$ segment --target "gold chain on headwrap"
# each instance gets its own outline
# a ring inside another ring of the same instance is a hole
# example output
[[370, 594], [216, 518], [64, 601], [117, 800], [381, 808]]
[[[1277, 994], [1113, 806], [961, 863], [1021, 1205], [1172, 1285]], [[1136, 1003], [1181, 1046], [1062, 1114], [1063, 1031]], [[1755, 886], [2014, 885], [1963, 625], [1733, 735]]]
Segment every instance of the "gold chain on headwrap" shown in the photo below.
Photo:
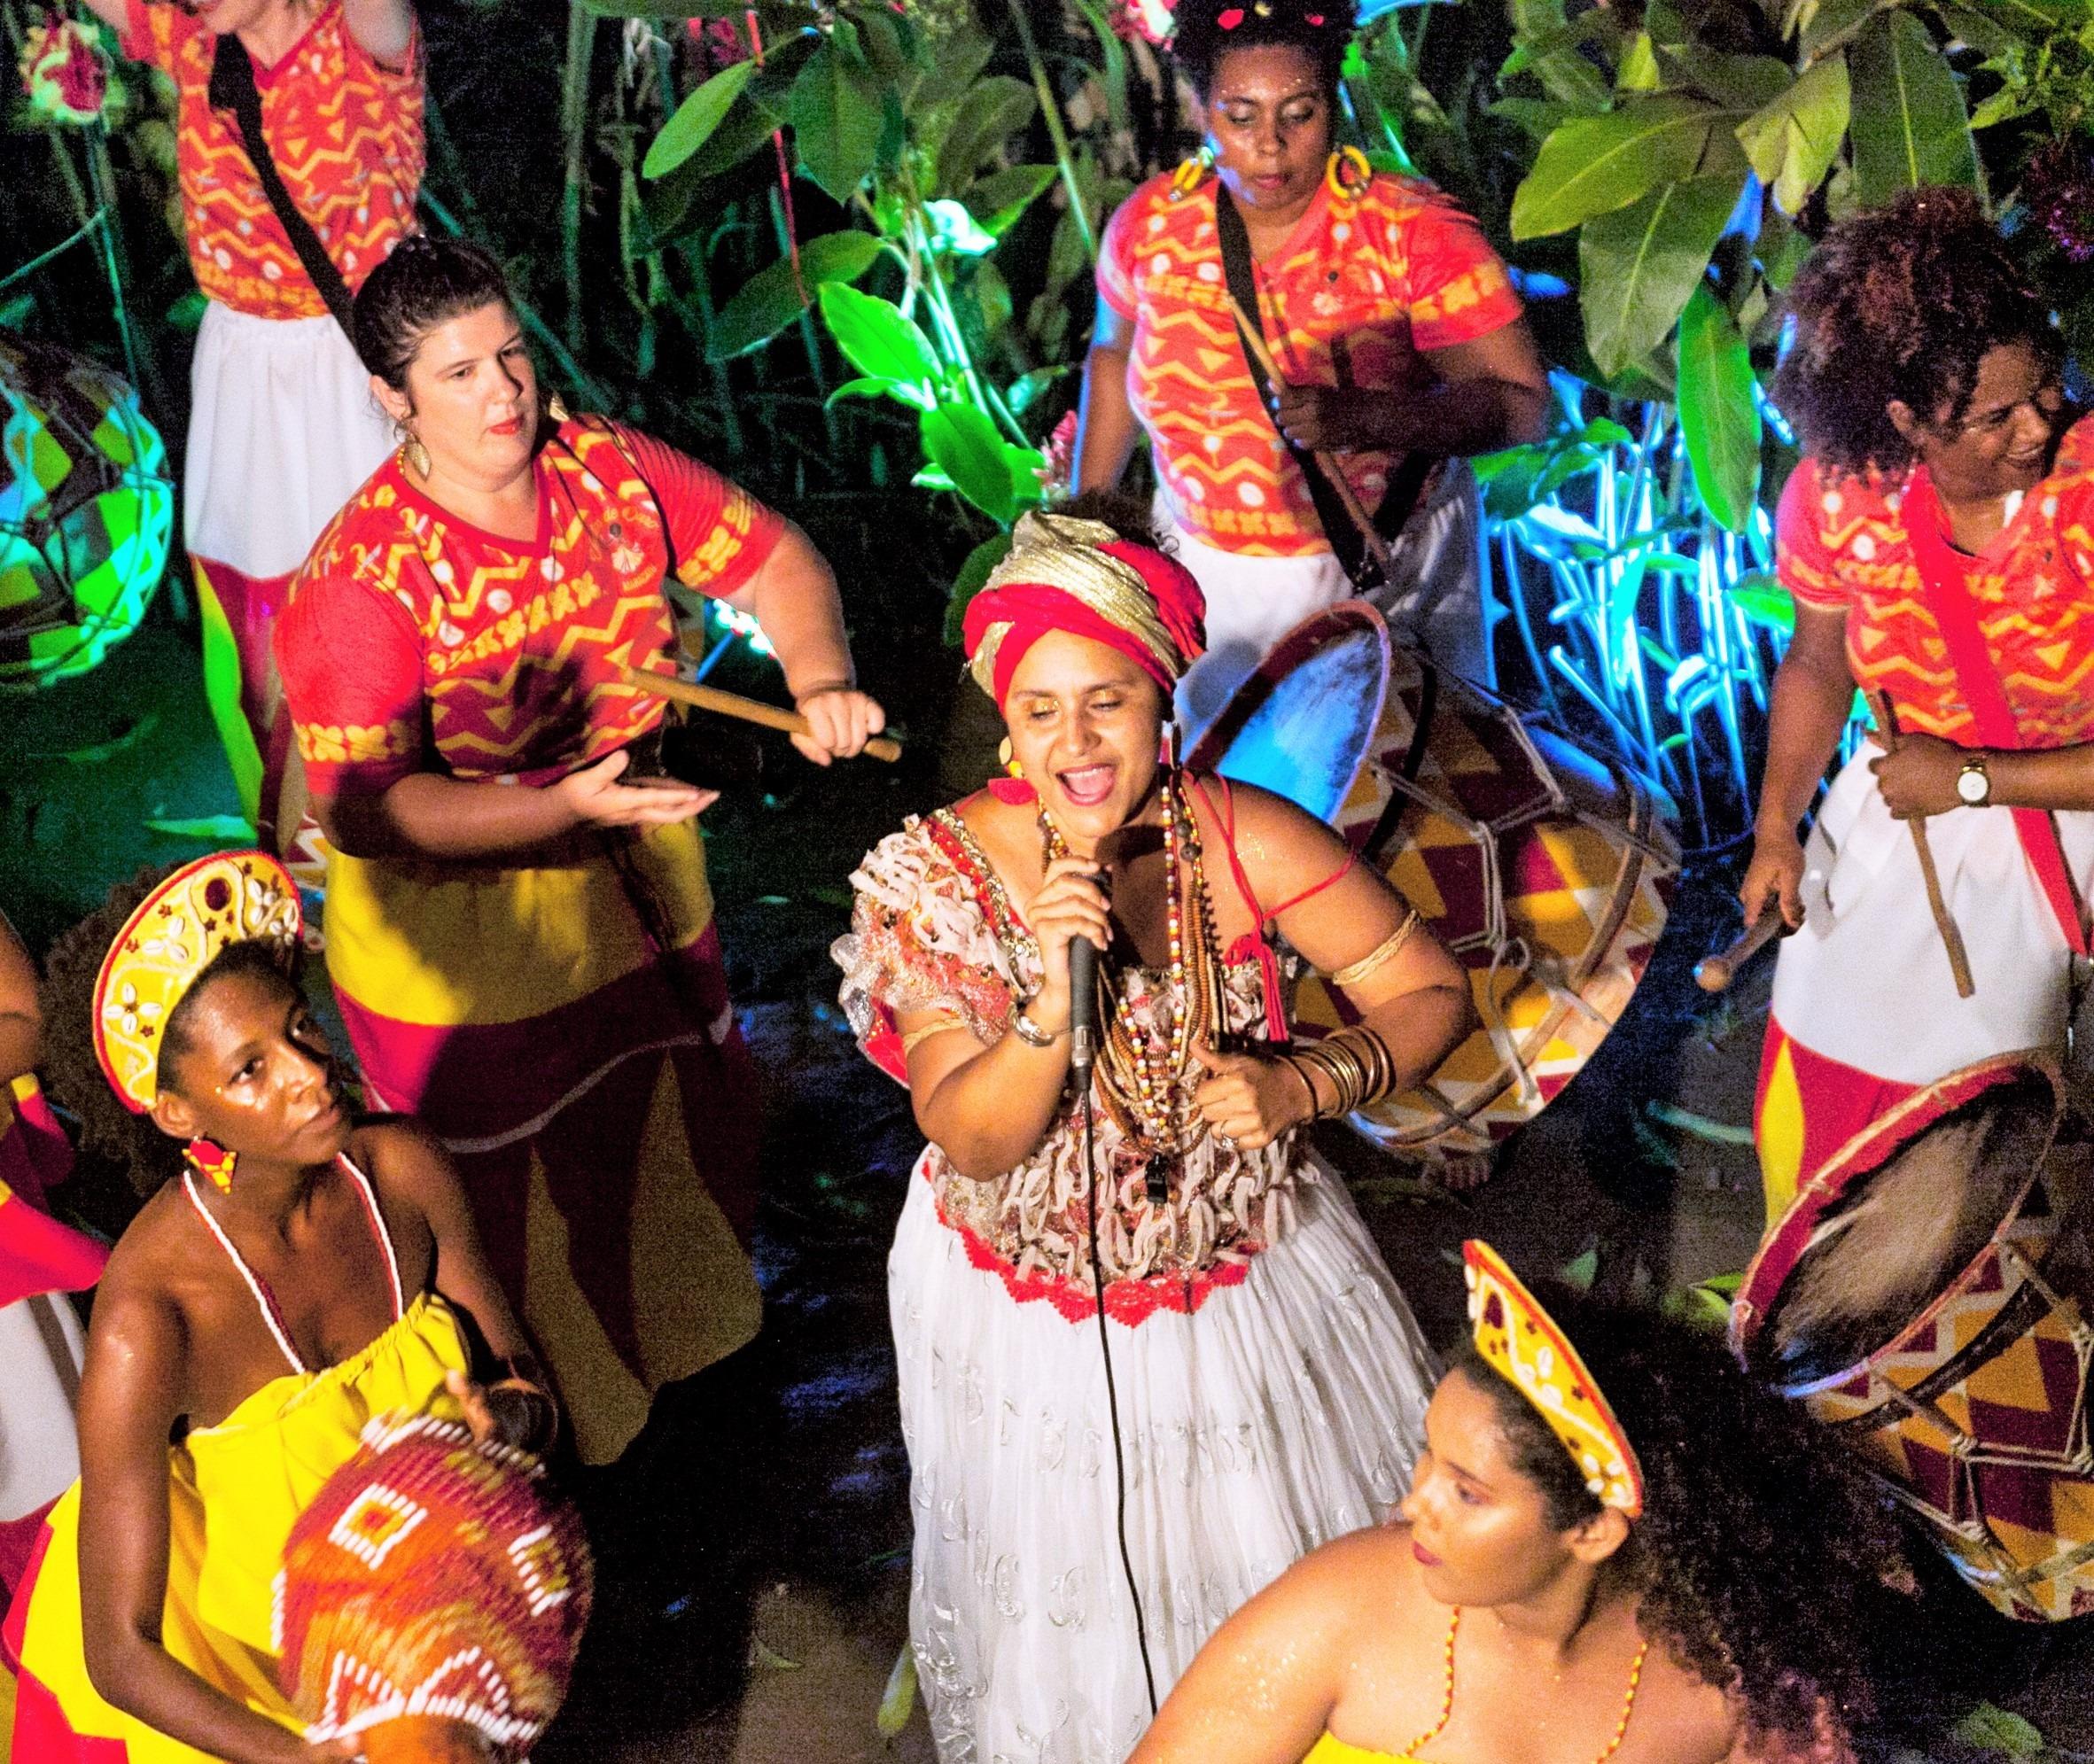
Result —
[[[1159, 618], [1156, 602], [1138, 570], [1098, 548], [1121, 540], [1122, 536], [1104, 523], [1033, 510], [1017, 522], [1010, 552], [991, 572], [981, 591], [985, 594], [1011, 585], [1040, 585], [1064, 592], [1144, 645], [1174, 682], [1184, 674], [1187, 661]], [[996, 657], [1012, 623], [1003, 620], [987, 626], [969, 665], [975, 679], [993, 697]]]

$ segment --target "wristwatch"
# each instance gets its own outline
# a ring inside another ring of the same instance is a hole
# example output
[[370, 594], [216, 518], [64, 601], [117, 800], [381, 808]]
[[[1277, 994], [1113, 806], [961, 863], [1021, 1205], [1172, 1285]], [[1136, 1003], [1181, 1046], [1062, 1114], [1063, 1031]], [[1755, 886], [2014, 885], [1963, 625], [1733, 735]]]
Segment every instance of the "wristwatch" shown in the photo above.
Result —
[[1988, 768], [1988, 757], [1982, 752], [1975, 752], [1966, 758], [1957, 777], [1956, 789], [1958, 798], [1966, 806], [1987, 806], [1990, 799], [1991, 787]]

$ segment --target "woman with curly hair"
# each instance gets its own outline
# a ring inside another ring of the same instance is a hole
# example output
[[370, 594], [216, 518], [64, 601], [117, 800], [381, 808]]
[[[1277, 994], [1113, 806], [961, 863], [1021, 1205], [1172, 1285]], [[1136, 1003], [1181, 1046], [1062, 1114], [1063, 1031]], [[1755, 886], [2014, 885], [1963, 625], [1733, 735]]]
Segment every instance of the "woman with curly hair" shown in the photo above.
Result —
[[[1360, 588], [1444, 665], [1489, 684], [1494, 678], [1482, 597], [1480, 521], [1466, 457], [1538, 438], [1545, 424], [1546, 377], [1503, 265], [1472, 220], [1424, 180], [1379, 170], [1337, 137], [1340, 66], [1356, 23], [1353, 0], [1180, 0], [1170, 51], [1198, 95], [1203, 142], [1198, 156], [1139, 187], [1111, 217], [1099, 253], [1097, 315], [1087, 356], [1074, 476], [1079, 491], [1117, 486], [1145, 431], [1158, 478], [1157, 517], [1207, 596], [1209, 650], [1179, 687], [1177, 703], [1193, 729], [1206, 724], [1284, 633], [1308, 615]], [[1240, 334], [1228, 302], [1232, 291], [1278, 369], [1269, 379]], [[1391, 546], [1385, 571], [1370, 559], [1343, 491]]]
[[[2094, 739], [2094, 424], [2074, 424], [2059, 381], [2063, 348], [2047, 303], [2027, 284], [1970, 191], [1923, 188], [1833, 229], [1788, 294], [1794, 334], [1774, 388], [1807, 453], [1784, 489], [1777, 518], [1777, 571], [1796, 602], [1795, 634], [1776, 677], [1753, 858], [1740, 892], [1748, 924], [1776, 905], [1796, 933], [1782, 946], [1761, 1075], [1757, 1131], [1771, 1216], [1779, 1216], [1800, 1180], [1887, 1107], [1942, 1075], [2005, 1049], [2063, 1048], [2094, 860], [2094, 784], [2084, 744]], [[1808, 851], [1796, 835], [1840, 740], [1857, 687], [1892, 705], [1895, 752], [1881, 734], [1841, 771], [1818, 810]], [[1914, 830], [1898, 822], [1922, 817], [1943, 904], [1967, 953], [1968, 987], [1959, 985], [1930, 905]]]
[[1894, 1600], [1885, 1580], [1903, 1568], [1893, 1522], [1844, 1457], [1802, 1414], [1758, 1388], [1713, 1340], [1665, 1318], [1553, 1294], [1547, 1312], [1486, 1244], [1464, 1246], [1474, 1340], [1436, 1389], [1425, 1421], [1428, 1444], [1398, 1524], [1350, 1534], [1307, 1557], [1218, 1630], [1168, 1702], [1130, 1764], [1437, 1764], [1522, 1758], [1555, 1764], [1767, 1764], [1849, 1759], [1852, 1731], [1872, 1721], [1877, 1700], [1866, 1651]]
[[484, 1253], [456, 1174], [434, 1141], [410, 1121], [353, 1116], [331, 1051], [291, 975], [302, 920], [290, 874], [268, 853], [220, 853], [128, 885], [54, 949], [47, 975], [48, 1074], [96, 1146], [126, 1154], [147, 1201], [112, 1253], [97, 1294], [79, 1398], [81, 1478], [51, 1511], [0, 1645], [20, 1667], [12, 1757], [42, 1764], [310, 1764], [362, 1755], [356, 1739], [308, 1743], [277, 1682], [275, 1581], [293, 1521], [356, 1449], [373, 1414], [440, 1415], [534, 1451], [553, 1443], [559, 1413]]

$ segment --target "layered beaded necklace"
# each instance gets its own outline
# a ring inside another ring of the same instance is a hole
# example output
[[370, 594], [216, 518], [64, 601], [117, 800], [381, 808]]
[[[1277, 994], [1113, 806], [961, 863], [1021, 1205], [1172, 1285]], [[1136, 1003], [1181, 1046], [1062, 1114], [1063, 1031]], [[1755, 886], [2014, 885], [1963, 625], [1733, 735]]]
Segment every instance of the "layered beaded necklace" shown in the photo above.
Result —
[[[1413, 1759], [1423, 1746], [1438, 1737], [1452, 1720], [1455, 1694], [1455, 1647], [1463, 1609], [1457, 1605], [1452, 1612], [1444, 1644], [1443, 1701], [1436, 1721], [1413, 1741], [1398, 1757]], [[1622, 1746], [1638, 1696], [1642, 1672], [1649, 1649], [1649, 1641], [1643, 1639], [1631, 1665], [1623, 1704], [1612, 1736], [1595, 1758], [1594, 1764], [1607, 1764]]]
[[[1121, 1132], [1148, 1154], [1146, 1190], [1152, 1205], [1167, 1201], [1170, 1170], [1208, 1130], [1185, 1080], [1193, 1064], [1193, 1047], [1209, 1040], [1222, 1020], [1219, 975], [1198, 830], [1188, 813], [1173, 770], [1161, 774], [1168, 963], [1164, 1009], [1168, 1031], [1151, 1037], [1136, 1024], [1126, 997], [1112, 986], [1101, 964], [1099, 973], [1100, 1017], [1106, 1026], [1097, 1069], [1106, 1104]], [[1043, 804], [1039, 812], [1047, 863], [1070, 855], [1068, 845]]]

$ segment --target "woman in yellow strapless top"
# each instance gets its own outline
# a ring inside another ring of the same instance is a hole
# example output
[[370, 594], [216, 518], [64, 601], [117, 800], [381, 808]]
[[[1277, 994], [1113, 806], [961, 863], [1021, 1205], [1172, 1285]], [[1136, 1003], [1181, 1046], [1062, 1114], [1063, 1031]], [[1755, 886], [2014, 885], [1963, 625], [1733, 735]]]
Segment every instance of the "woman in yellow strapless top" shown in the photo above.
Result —
[[1851, 1737], [1876, 1719], [1878, 1670], [1870, 1645], [1896, 1629], [1898, 1535], [1879, 1501], [1801, 1413], [1755, 1387], [1714, 1340], [1672, 1321], [1564, 1298], [1552, 1318], [1486, 1246], [1471, 1243], [1467, 1253], [1475, 1342], [1440, 1383], [1426, 1417], [1427, 1446], [1398, 1523], [1348, 1535], [1307, 1557], [1236, 1613], [1210, 1640], [1172, 1695], [1129, 1764], [1849, 1764]]
[[[441, 1152], [408, 1121], [353, 1122], [338, 1091], [331, 1053], [286, 972], [300, 927], [296, 887], [272, 858], [245, 851], [199, 860], [143, 891], [133, 884], [52, 952], [50, 1070], [96, 1141], [117, 1150], [134, 1124], [133, 1158], [182, 1150], [114, 1250], [97, 1295], [80, 1402], [82, 1476], [51, 1516], [27, 1592], [15, 1601], [4, 1640], [21, 1668], [12, 1758], [19, 1764], [307, 1764], [356, 1756], [356, 1741], [309, 1746], [276, 1684], [272, 1588], [292, 1520], [354, 1451], [366, 1420], [389, 1412], [463, 1414], [479, 1434], [542, 1449], [558, 1418], [477, 1240], [461, 1190]], [[470, 1325], [508, 1374], [487, 1389], [473, 1382]]]

